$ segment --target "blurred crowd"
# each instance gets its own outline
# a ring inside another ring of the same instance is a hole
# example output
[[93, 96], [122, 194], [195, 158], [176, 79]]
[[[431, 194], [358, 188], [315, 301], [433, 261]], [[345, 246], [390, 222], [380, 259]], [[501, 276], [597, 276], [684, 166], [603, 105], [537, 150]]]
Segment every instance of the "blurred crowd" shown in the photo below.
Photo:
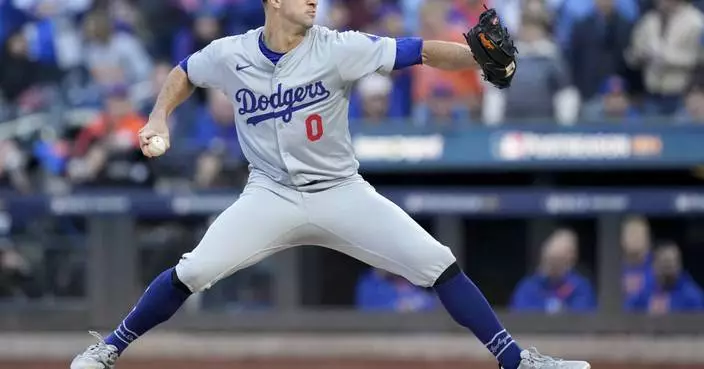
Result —
[[[642, 217], [635, 216], [624, 220], [621, 229], [621, 246], [623, 254], [621, 285], [624, 311], [654, 315], [674, 313], [704, 311], [704, 291], [689, 273], [684, 269], [680, 247], [672, 240], [652, 241], [649, 221]], [[592, 273], [579, 262], [579, 240], [577, 234], [569, 229], [556, 229], [543, 243], [534, 272], [524, 277], [515, 287], [509, 305], [510, 310], [517, 312], [527, 312], [551, 314], [596, 312], [598, 306]], [[438, 301], [431, 292], [414, 286], [401, 278], [378, 270], [371, 270], [359, 279], [356, 295], [357, 307], [363, 311], [426, 311], [439, 308]]]
[[[649, 221], [641, 217], [630, 217], [623, 222], [621, 230], [621, 246], [623, 255], [621, 288], [623, 293], [623, 308], [628, 311], [658, 315], [676, 312], [704, 311], [704, 292], [699, 285], [684, 268], [680, 246], [672, 240], [652, 241]], [[561, 229], [554, 232], [545, 242], [541, 251], [539, 264], [534, 274], [523, 279], [514, 292], [510, 307], [516, 311], [544, 312], [550, 314], [566, 312], [586, 312], [595, 311], [597, 307], [597, 299], [588, 272], [579, 270], [579, 240], [575, 233], [566, 229]]]
[[[173, 148], [169, 156], [155, 162], [145, 162], [136, 150], [135, 133], [146, 119], [169, 70], [184, 57], [224, 35], [240, 33], [264, 24], [261, 0], [0, 0], [0, 123], [0, 152], [0, 186], [23, 191], [60, 191], [79, 186], [106, 185], [156, 186], [160, 188], [213, 188], [240, 184], [246, 170], [234, 128], [231, 102], [219, 92], [201, 90], [175, 113], [171, 121]], [[477, 71], [447, 72], [419, 66], [385, 76], [373, 74], [358, 82], [351, 98], [352, 130], [365, 125], [446, 127], [464, 124], [498, 125], [505, 122], [534, 121], [557, 124], [615, 121], [626, 124], [654, 120], [685, 124], [704, 121], [704, 75], [701, 68], [704, 21], [702, 0], [319, 0], [318, 23], [340, 30], [354, 29], [393, 37], [420, 36], [424, 38], [463, 42], [462, 33], [475, 23], [485, 4], [496, 7], [518, 44], [520, 65], [511, 90], [488, 88]]]

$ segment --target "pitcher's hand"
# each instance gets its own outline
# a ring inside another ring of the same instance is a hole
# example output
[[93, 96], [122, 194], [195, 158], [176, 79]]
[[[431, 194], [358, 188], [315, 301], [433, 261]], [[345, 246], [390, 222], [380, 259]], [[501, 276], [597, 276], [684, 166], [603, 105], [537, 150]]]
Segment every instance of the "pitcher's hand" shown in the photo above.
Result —
[[164, 120], [158, 119], [150, 118], [149, 122], [141, 129], [138, 135], [139, 139], [140, 147], [143, 154], [148, 157], [153, 157], [148, 148], [149, 143], [151, 138], [157, 136], [161, 137], [166, 144], [167, 151], [170, 147], [170, 143], [168, 126]]

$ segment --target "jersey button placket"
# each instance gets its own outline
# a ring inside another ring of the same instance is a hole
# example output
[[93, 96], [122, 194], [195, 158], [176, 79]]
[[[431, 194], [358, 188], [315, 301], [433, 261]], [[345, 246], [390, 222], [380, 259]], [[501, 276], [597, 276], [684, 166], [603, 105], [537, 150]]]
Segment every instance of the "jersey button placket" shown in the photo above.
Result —
[[[291, 156], [288, 152], [286, 146], [285, 133], [284, 131], [286, 123], [284, 122], [282, 117], [274, 117], [274, 128], [276, 132], [277, 141], [279, 150], [279, 155], [281, 158], [283, 165], [290, 177], [289, 162]], [[281, 70], [282, 66], [281, 59], [275, 67], [273, 75], [271, 81], [271, 88], [272, 92], [277, 91], [278, 87], [278, 75]], [[283, 107], [274, 108], [272, 107], [273, 110], [277, 110]]]

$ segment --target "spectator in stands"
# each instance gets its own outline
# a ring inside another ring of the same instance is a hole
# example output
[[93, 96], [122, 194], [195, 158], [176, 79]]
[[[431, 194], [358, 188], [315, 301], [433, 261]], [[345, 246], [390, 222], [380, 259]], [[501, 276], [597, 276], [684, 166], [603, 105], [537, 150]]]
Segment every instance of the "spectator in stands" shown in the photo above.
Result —
[[[176, 64], [191, 54], [200, 50], [216, 39], [223, 37], [225, 34], [222, 24], [223, 20], [222, 9], [212, 6], [202, 6], [195, 11], [191, 16], [189, 25], [180, 30], [174, 38], [172, 49], [172, 63]], [[194, 94], [197, 101], [201, 103], [206, 103], [206, 91], [203, 89], [196, 89]], [[261, 8], [261, 3], [256, 5]]]
[[467, 122], [471, 120], [471, 117], [466, 109], [457, 101], [459, 100], [451, 86], [443, 85], [437, 85], [432, 90], [426, 103], [417, 108], [416, 114], [422, 114], [416, 116], [416, 122], [426, 125], [447, 126], [453, 126], [462, 122]]
[[398, 118], [402, 117], [400, 104], [404, 103], [397, 95], [404, 93], [395, 86], [391, 77], [379, 74], [372, 74], [365, 77], [358, 82], [351, 98], [350, 115], [350, 119], [359, 120], [366, 124], [377, 125], [389, 125], [395, 122], [392, 118]]
[[381, 12], [377, 21], [378, 24], [379, 34], [390, 37], [402, 37], [412, 35], [405, 30], [403, 16], [401, 9], [396, 6], [388, 5], [383, 7]]
[[127, 87], [123, 85], [116, 85], [105, 89], [105, 110], [98, 118], [83, 129], [77, 137], [67, 169], [68, 176], [76, 184], [106, 184], [143, 185], [148, 183], [149, 177], [149, 170], [141, 160], [144, 160], [141, 154], [137, 137], [138, 132], [146, 122], [145, 117], [138, 113], [129, 99]]
[[645, 107], [648, 115], [672, 115], [680, 108], [682, 101], [682, 96], [685, 92], [698, 62], [700, 62], [702, 50], [702, 32], [704, 28], [704, 15], [696, 8], [684, 0], [657, 0], [656, 9], [649, 12], [639, 21], [633, 33], [631, 45], [626, 54], [627, 61], [634, 67], [643, 69], [644, 85], [649, 96]]
[[484, 10], [485, 5], [488, 7], [492, 6], [490, 1], [480, 0], [452, 0], [449, 16], [449, 21], [456, 24], [461, 27], [471, 27], [478, 23], [479, 17]]
[[0, 45], [4, 45], [8, 37], [16, 30], [20, 28], [24, 24], [30, 20], [30, 18], [28, 14], [20, 9], [15, 5], [16, 1], [0, 1]]
[[0, 298], [33, 298], [38, 297], [41, 293], [34, 273], [30, 264], [24, 256], [18, 252], [15, 246], [8, 239], [0, 239]]
[[547, 25], [553, 25], [553, 12], [548, 1], [542, 0], [523, 0], [520, 12], [521, 17], [518, 20], [515, 30], [516, 35], [521, 29], [521, 20], [527, 18], [533, 19]]
[[576, 234], [569, 230], [561, 229], [554, 232], [546, 241], [542, 250], [540, 262], [537, 273], [522, 280], [514, 292], [511, 303], [511, 309], [523, 312], [543, 312], [551, 314], [566, 312], [589, 312], [594, 310], [596, 306], [594, 293], [590, 282], [584, 277], [574, 270], [578, 257], [578, 242]]
[[32, 142], [32, 153], [38, 168], [35, 182], [41, 186], [41, 190], [50, 194], [65, 193], [70, 191], [70, 185], [67, 181], [65, 176], [67, 163], [70, 157], [71, 147], [72, 143], [68, 137], [61, 135], [55, 127], [48, 126], [39, 131], [37, 138]]
[[425, 0], [399, 0], [398, 3], [404, 17], [404, 27], [406, 31], [410, 34], [418, 34], [420, 27], [420, 12]]
[[29, 176], [27, 170], [27, 166], [29, 159], [27, 155], [20, 148], [17, 143], [11, 140], [0, 140], [0, 187], [8, 187], [22, 193], [26, 193], [30, 192], [32, 188]]
[[0, 57], [0, 91], [7, 101], [17, 105], [20, 114], [34, 112], [46, 103], [38, 87], [46, 84], [59, 81], [62, 73], [55, 64], [45, 63], [31, 59], [30, 45], [21, 28], [11, 32], [4, 45]]
[[384, 5], [382, 0], [336, 0], [342, 2], [349, 10], [350, 17], [349, 22], [349, 28], [356, 30], [366, 30], [369, 25], [378, 17], [383, 6]]
[[521, 20], [523, 19], [524, 11], [532, 11], [536, 5], [541, 8], [542, 8], [540, 13], [546, 16], [550, 15], [544, 2], [540, 0], [535, 1], [515, 0], [504, 0], [500, 1], [497, 1], [494, 5], [499, 15], [509, 31], [513, 35], [517, 35], [521, 26]]
[[133, 0], [111, 0], [105, 3], [100, 3], [93, 9], [99, 9], [107, 11], [113, 22], [115, 30], [123, 31], [137, 35], [141, 38], [146, 33], [143, 24], [142, 16]]
[[627, 90], [627, 85], [625, 79], [619, 76], [610, 76], [603, 84], [598, 94], [591, 99], [593, 100], [582, 109], [582, 115], [583, 119], [591, 122], [625, 122], [629, 121], [634, 122], [639, 118], [639, 112], [633, 105]]
[[191, 24], [183, 29], [176, 35], [173, 46], [173, 56], [172, 61], [175, 65], [189, 55], [203, 48], [214, 40], [224, 36], [224, 34], [218, 12], [214, 9], [206, 7], [198, 11], [194, 16]]
[[685, 123], [704, 123], [704, 86], [697, 85], [693, 85], [688, 91], [685, 97], [685, 106], [679, 114], [678, 121]]
[[428, 119], [430, 123], [437, 125], [454, 125], [463, 121], [469, 121], [470, 117], [465, 110], [461, 108], [457, 108], [458, 104], [456, 97], [450, 87], [437, 86], [433, 90], [427, 103], [429, 114]]
[[88, 10], [93, 4], [93, 0], [63, 0], [59, 1], [55, 0], [26, 0], [18, 1], [16, 0], [11, 2], [18, 9], [26, 13], [35, 19], [46, 19], [57, 18], [63, 16], [75, 16]]
[[173, 1], [133, 0], [137, 7], [141, 16], [142, 20], [148, 31], [147, 44], [150, 54], [159, 59], [164, 59], [169, 60], [173, 57], [172, 52], [173, 39], [182, 25], [187, 23], [188, 19], [184, 11], [178, 6], [177, 2]]
[[581, 99], [585, 102], [585, 110], [590, 104], [602, 105], [598, 94], [604, 80], [612, 76], [624, 73], [626, 66], [623, 52], [629, 44], [632, 25], [627, 18], [615, 7], [614, 0], [596, 0], [596, 6], [592, 12], [575, 24], [567, 51], [568, 59], [574, 83], [581, 95]]
[[319, 18], [319, 23], [332, 29], [343, 31], [348, 30], [351, 19], [350, 9], [345, 4], [345, 3], [339, 0], [330, 0], [326, 9], [325, 8], [321, 9], [319, 4], [318, 12]]
[[93, 4], [93, 0], [24, 0], [20, 1], [12, 1], [19, 9], [31, 17], [32, 21], [25, 24], [25, 34], [29, 42], [31, 59], [46, 64], [58, 65], [62, 70], [77, 67], [82, 64], [79, 28], [75, 23], [75, 19], [90, 9]]
[[571, 124], [577, 119], [579, 107], [579, 95], [576, 89], [572, 86], [571, 77], [567, 66], [561, 56], [561, 52], [550, 38], [545, 25], [540, 19], [527, 18], [522, 21], [522, 29], [518, 37], [516, 44], [520, 52], [518, 58], [521, 66], [517, 71], [510, 89], [503, 90], [493, 89], [487, 89], [484, 99], [484, 120], [489, 124], [495, 124], [502, 121], [529, 120], [541, 119], [548, 120], [556, 120], [562, 124]]
[[539, 19], [545, 24], [553, 25], [553, 4], [557, 1], [533, 0], [500, 0], [493, 3], [499, 15], [505, 23], [509, 31], [512, 35], [516, 35], [520, 32], [522, 19], [526, 18]]
[[152, 70], [152, 62], [144, 47], [135, 36], [124, 32], [115, 32], [113, 24], [107, 13], [101, 12], [93, 12], [86, 16], [83, 26], [86, 39], [85, 54], [87, 66], [96, 82], [101, 85], [127, 84], [132, 90], [139, 90], [140, 88], [149, 89], [149, 81]]
[[356, 305], [358, 310], [369, 312], [378, 312], [382, 311], [395, 312], [410, 312], [429, 311], [434, 309], [438, 306], [438, 302], [434, 294], [419, 287], [413, 285], [403, 278], [379, 269], [371, 269], [359, 278], [356, 290]]
[[224, 94], [216, 90], [208, 90], [208, 101], [207, 106], [201, 109], [194, 127], [194, 146], [200, 153], [196, 163], [194, 183], [199, 188], [210, 188], [239, 186], [243, 185], [247, 175], [246, 163], [238, 141], [234, 118], [234, 112], [229, 98]]
[[[552, 13], [554, 22], [553, 26], [555, 38], [555, 41], [561, 49], [566, 50], [570, 47], [569, 43], [572, 38], [572, 33], [577, 22], [590, 14], [594, 9], [596, 5], [596, 0], [550, 0], [545, 2]], [[614, 5], [619, 14], [623, 15], [629, 22], [635, 22], [640, 15], [638, 0], [615, 0]]]
[[623, 255], [622, 289], [626, 301], [641, 293], [645, 288], [651, 284], [653, 279], [652, 272], [652, 263], [651, 242], [650, 227], [647, 219], [639, 216], [634, 216], [627, 219], [621, 224], [621, 247]]
[[226, 16], [226, 34], [238, 34], [243, 33], [249, 30], [257, 28], [263, 25], [265, 21], [264, 14], [264, 8], [261, 1], [243, 0], [215, 0], [210, 2], [210, 7], [213, 4], [221, 6]]
[[[425, 105], [430, 99], [433, 92], [438, 86], [451, 86], [455, 97], [461, 102], [464, 110], [478, 115], [481, 105], [482, 88], [479, 75], [475, 70], [470, 70], [458, 72], [443, 71], [416, 65], [413, 69], [413, 100], [417, 110], [412, 113], [417, 121], [423, 122]], [[467, 30], [461, 26], [449, 24], [446, 20], [450, 11], [446, 3], [434, 1], [427, 1], [421, 9], [420, 36], [426, 39], [433, 39], [460, 42], [466, 42], [461, 34]]]
[[646, 312], [651, 314], [658, 315], [675, 312], [698, 311], [704, 309], [704, 294], [701, 289], [688, 273], [683, 270], [680, 250], [674, 242], [665, 242], [655, 250], [653, 264], [654, 282], [637, 295], [627, 301], [629, 308], [634, 311]]

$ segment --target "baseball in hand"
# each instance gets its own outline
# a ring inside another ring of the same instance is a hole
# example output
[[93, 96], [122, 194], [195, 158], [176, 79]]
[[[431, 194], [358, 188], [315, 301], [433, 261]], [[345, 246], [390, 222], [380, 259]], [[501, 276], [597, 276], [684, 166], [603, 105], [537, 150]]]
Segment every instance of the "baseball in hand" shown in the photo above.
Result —
[[163, 155], [166, 151], [167, 147], [166, 148], [166, 143], [164, 139], [158, 136], [155, 136], [149, 139], [148, 152], [154, 157]]

